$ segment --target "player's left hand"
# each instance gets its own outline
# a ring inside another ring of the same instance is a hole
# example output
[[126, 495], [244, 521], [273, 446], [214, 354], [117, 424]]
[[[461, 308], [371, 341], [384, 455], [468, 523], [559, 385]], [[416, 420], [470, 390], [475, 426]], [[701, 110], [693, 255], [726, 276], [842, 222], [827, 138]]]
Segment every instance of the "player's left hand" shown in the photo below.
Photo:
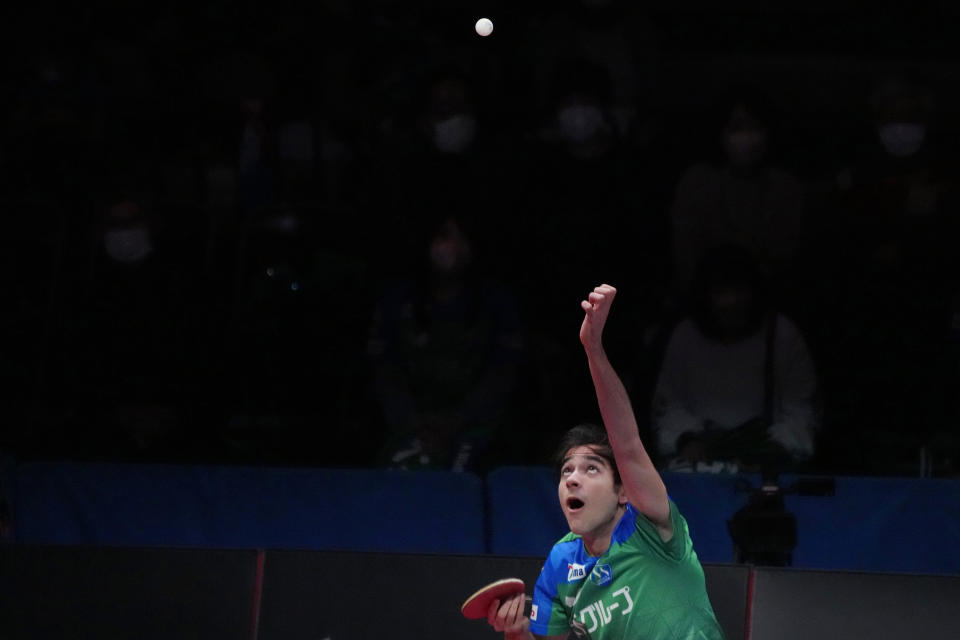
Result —
[[602, 333], [614, 298], [617, 292], [613, 286], [606, 284], [601, 284], [588, 295], [587, 300], [581, 301], [581, 306], [586, 313], [580, 331], [580, 340], [587, 352], [595, 352], [602, 349]]
[[506, 600], [502, 603], [498, 600], [493, 601], [488, 612], [488, 622], [495, 630], [504, 632], [506, 640], [523, 639], [528, 637], [529, 623], [529, 618], [524, 615], [524, 611], [526, 599], [524, 593], [519, 593]]

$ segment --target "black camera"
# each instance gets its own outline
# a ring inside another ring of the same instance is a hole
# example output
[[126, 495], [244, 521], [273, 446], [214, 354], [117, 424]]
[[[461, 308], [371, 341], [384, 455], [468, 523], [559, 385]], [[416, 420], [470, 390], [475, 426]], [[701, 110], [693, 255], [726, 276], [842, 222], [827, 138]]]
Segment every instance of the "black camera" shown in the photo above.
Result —
[[786, 510], [783, 496], [790, 494], [809, 496], [830, 496], [835, 494], [835, 480], [831, 478], [799, 478], [792, 484], [784, 487], [779, 484], [776, 474], [764, 474], [760, 487], [752, 487], [746, 479], [738, 483], [738, 490], [746, 491], [749, 495], [748, 503], [734, 514], [726, 523], [734, 545], [736, 562], [750, 564], [772, 566], [791, 566], [793, 552], [797, 544], [797, 521], [795, 515]]

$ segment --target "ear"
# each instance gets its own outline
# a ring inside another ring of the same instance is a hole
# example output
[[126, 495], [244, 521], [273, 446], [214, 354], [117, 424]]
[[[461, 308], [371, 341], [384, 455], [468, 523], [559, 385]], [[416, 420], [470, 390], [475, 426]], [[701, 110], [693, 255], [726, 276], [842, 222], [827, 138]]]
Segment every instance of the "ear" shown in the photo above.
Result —
[[618, 488], [618, 506], [624, 506], [628, 503], [628, 499], [626, 490], [624, 485], [621, 483]]

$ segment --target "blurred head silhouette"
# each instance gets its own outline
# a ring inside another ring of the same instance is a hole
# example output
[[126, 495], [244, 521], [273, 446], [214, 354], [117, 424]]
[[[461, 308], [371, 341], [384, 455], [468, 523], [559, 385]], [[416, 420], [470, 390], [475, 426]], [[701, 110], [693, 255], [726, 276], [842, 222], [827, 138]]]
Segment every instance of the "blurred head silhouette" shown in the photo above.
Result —
[[463, 154], [471, 149], [476, 139], [477, 129], [476, 113], [467, 79], [461, 74], [452, 70], [443, 70], [434, 75], [428, 84], [422, 115], [422, 126], [427, 137], [432, 143], [436, 151], [445, 154]]
[[768, 136], [772, 118], [770, 108], [766, 100], [755, 90], [745, 87], [737, 87], [730, 91], [726, 98], [722, 112], [724, 119], [722, 126], [722, 143], [726, 161], [730, 167], [737, 171], [750, 172], [761, 166], [765, 160], [768, 148]]
[[902, 158], [913, 156], [921, 150], [927, 138], [928, 125], [932, 108], [932, 98], [929, 92], [917, 83], [901, 78], [888, 78], [880, 83], [872, 96], [871, 105], [873, 110], [879, 142], [885, 151], [892, 156]]
[[695, 274], [691, 293], [693, 317], [702, 333], [709, 338], [721, 342], [736, 342], [753, 335], [762, 327], [768, 304], [764, 278], [755, 260], [748, 250], [734, 246], [715, 247], [705, 254]]

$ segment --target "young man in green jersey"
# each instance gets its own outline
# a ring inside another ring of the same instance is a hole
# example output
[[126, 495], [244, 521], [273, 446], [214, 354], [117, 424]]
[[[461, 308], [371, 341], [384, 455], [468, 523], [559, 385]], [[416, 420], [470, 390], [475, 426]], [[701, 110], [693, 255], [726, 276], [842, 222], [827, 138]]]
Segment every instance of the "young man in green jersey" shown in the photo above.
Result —
[[608, 285], [599, 285], [581, 305], [586, 313], [580, 331], [605, 430], [582, 424], [568, 432], [561, 444], [558, 496], [571, 531], [553, 546], [536, 584], [529, 616], [525, 615], [524, 594], [491, 604], [487, 621], [508, 640], [530, 640], [534, 638], [589, 638], [593, 640], [723, 640], [723, 635], [707, 596], [702, 568], [694, 552], [685, 520], [668, 496], [662, 480], [639, 438], [638, 427], [626, 389], [608, 360], [602, 344], [602, 334], [616, 290]]

